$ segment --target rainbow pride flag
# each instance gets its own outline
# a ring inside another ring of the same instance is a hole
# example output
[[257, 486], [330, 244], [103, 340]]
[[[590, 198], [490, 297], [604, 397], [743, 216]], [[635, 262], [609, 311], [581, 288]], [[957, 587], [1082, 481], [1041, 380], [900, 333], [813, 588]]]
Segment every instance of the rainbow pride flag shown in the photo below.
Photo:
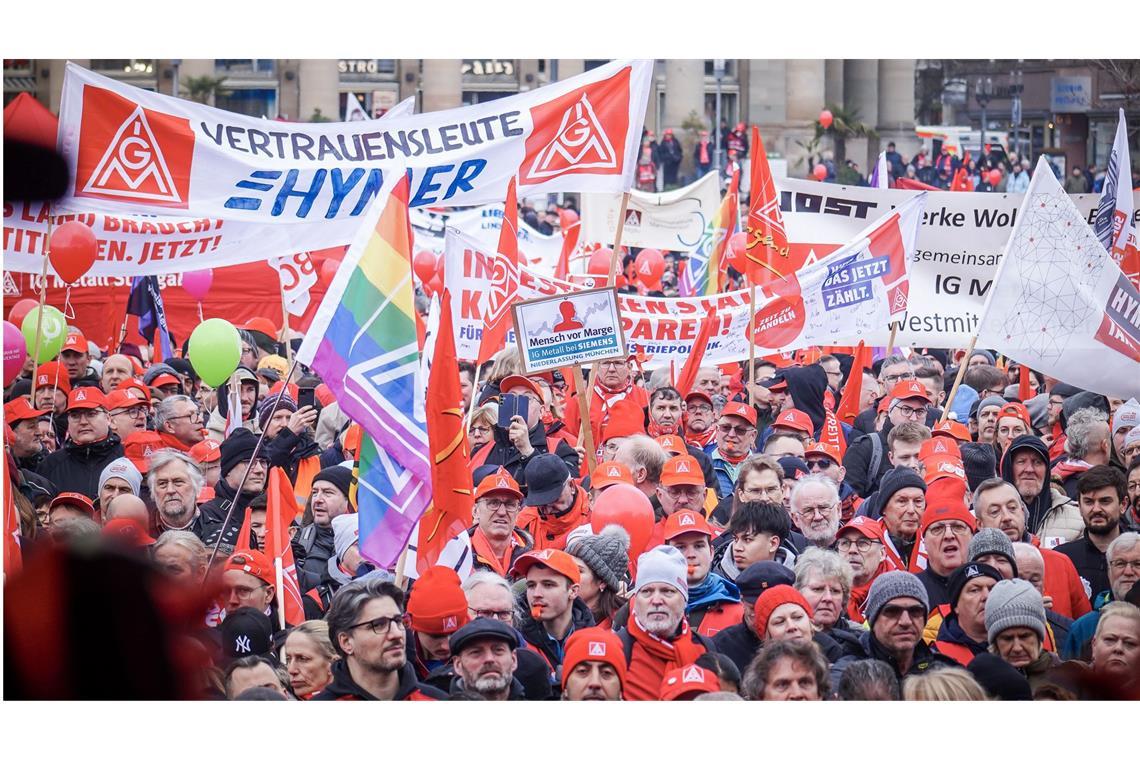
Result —
[[739, 170], [735, 170], [730, 185], [716, 213], [708, 223], [700, 245], [690, 255], [688, 263], [679, 281], [679, 292], [682, 297], [715, 295], [721, 291], [723, 275], [727, 268], [726, 259], [729, 242], [734, 234], [739, 231], [738, 197], [739, 187]]
[[431, 500], [431, 469], [414, 307], [411, 263], [412, 237], [408, 214], [408, 178], [400, 173], [390, 173], [345, 256], [297, 354], [297, 360], [318, 372], [338, 401], [342, 411], [363, 428], [356, 498], [360, 515], [360, 548], [363, 556], [378, 567], [393, 568], [415, 524]]

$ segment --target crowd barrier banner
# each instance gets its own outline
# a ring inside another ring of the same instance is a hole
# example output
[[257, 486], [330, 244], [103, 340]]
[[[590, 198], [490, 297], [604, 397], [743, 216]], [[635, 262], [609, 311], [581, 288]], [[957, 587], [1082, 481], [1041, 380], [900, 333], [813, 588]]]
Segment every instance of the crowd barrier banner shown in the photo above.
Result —
[[[708, 225], [716, 213], [721, 201], [719, 179], [716, 173], [710, 173], [690, 185], [665, 193], [654, 193], [631, 191], [625, 215], [622, 243], [632, 247], [691, 252], [699, 248]], [[611, 194], [591, 193], [582, 195], [581, 210], [581, 240], [608, 244], [615, 239], [622, 200], [622, 193]]]

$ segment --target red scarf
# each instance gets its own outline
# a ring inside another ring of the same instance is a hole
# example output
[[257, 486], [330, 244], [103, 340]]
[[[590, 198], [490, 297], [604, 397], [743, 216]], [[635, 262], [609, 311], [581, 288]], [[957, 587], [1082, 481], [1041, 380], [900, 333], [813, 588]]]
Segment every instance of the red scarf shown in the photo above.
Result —
[[553, 549], [564, 550], [568, 534], [575, 528], [588, 523], [591, 519], [587, 493], [579, 486], [575, 486], [575, 496], [573, 504], [566, 514], [560, 516], [542, 517], [536, 507], [527, 507], [520, 512], [517, 522], [519, 528], [530, 533], [534, 541], [534, 550]]
[[874, 575], [864, 584], [860, 586], [853, 586], [849, 595], [848, 614], [851, 620], [857, 623], [862, 623], [866, 620], [863, 611], [870, 588], [875, 579], [883, 573], [894, 569], [885, 559], [879, 566]]
[[159, 432], [158, 434], [162, 442], [162, 448], [171, 448], [187, 454], [192, 446], [185, 444], [172, 435], [164, 432]]
[[711, 426], [703, 433], [698, 433], [686, 432], [685, 439], [688, 444], [703, 449], [707, 446], [715, 442], [716, 428]]
[[665, 429], [660, 426], [656, 422], [650, 421], [647, 430], [648, 435], [653, 438], [669, 435], [677, 435], [679, 431], [679, 426], [675, 425], [670, 429]]
[[623, 697], [629, 701], [650, 701], [659, 699], [661, 683], [666, 672], [692, 664], [706, 651], [704, 646], [694, 640], [687, 620], [682, 619], [681, 633], [670, 641], [666, 641], [644, 630], [634, 614], [630, 614], [628, 629], [635, 642], [629, 663]]
[[744, 461], [749, 456], [749, 452], [739, 455], [728, 455], [723, 451], [718, 449], [717, 452], [720, 458], [733, 465], [737, 465]]
[[477, 527], [471, 537], [472, 548], [477, 558], [482, 562], [490, 566], [492, 570], [502, 577], [506, 578], [510, 569], [513, 550], [519, 543], [513, 530], [505, 554], [497, 555], [481, 528]]

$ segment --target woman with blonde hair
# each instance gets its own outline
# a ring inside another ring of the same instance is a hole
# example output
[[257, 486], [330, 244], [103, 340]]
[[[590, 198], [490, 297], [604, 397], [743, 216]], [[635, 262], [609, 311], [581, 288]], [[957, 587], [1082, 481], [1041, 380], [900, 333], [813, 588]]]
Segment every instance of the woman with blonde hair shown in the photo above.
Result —
[[959, 668], [943, 668], [920, 675], [908, 676], [903, 683], [903, 701], [988, 701], [987, 694], [970, 672]]
[[280, 660], [285, 665], [294, 694], [301, 699], [309, 699], [332, 681], [331, 666], [338, 658], [330, 638], [328, 622], [321, 620], [311, 620], [300, 624], [290, 631], [281, 649]]
[[473, 450], [476, 446], [492, 442], [494, 427], [497, 423], [498, 418], [497, 409], [492, 405], [487, 404], [478, 407], [472, 412], [468, 432], [469, 450]]

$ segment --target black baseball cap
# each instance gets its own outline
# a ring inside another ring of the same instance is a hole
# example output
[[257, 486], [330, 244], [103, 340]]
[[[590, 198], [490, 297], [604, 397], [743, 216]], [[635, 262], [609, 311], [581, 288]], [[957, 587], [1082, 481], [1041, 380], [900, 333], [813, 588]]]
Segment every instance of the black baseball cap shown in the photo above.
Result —
[[535, 456], [526, 466], [524, 472], [527, 490], [524, 506], [540, 506], [552, 504], [559, 498], [567, 481], [570, 477], [570, 472], [564, 461], [557, 455], [548, 453]]
[[518, 635], [514, 628], [498, 620], [490, 618], [475, 618], [451, 635], [449, 639], [449, 647], [452, 655], [458, 655], [464, 647], [477, 640], [489, 638], [501, 640], [507, 643], [513, 651], [518, 645]]
[[782, 585], [793, 585], [795, 578], [794, 572], [789, 568], [778, 562], [767, 560], [762, 560], [748, 566], [736, 579], [736, 584], [741, 593], [742, 599], [748, 605], [754, 605], [756, 601], [763, 592], [772, 587]]
[[268, 655], [272, 652], [273, 638], [272, 624], [267, 614], [252, 607], [241, 607], [226, 616], [219, 626], [222, 648], [222, 656], [225, 661], [253, 655]]

